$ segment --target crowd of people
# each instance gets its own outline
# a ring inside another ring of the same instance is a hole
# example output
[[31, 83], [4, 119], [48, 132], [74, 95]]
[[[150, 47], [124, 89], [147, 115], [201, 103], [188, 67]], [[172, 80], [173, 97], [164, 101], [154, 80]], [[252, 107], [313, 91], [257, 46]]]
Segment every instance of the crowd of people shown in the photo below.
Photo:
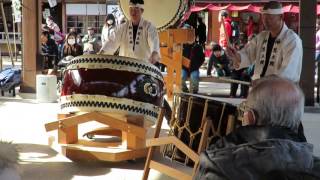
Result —
[[42, 28], [41, 39], [41, 46], [43, 58], [43, 69], [57, 69], [58, 62], [64, 58], [70, 56], [74, 57], [85, 54], [95, 54], [99, 52], [101, 47], [109, 40], [109, 36], [113, 33], [117, 25], [116, 20], [113, 14], [108, 14], [105, 20], [105, 23], [100, 33], [102, 37], [99, 37], [97, 31], [100, 31], [92, 27], [87, 27], [87, 33], [83, 37], [78, 33], [75, 28], [70, 28], [67, 34], [62, 33], [62, 32], [58, 25], [54, 22], [53, 17], [49, 16], [46, 20], [46, 24], [43, 24]]

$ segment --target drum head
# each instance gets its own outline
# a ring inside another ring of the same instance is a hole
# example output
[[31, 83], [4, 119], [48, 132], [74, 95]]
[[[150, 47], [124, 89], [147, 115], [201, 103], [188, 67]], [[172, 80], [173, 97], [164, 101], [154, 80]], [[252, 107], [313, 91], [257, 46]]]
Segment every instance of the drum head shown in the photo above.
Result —
[[[180, 19], [187, 8], [187, 4], [182, 0], [145, 0], [144, 3], [144, 7], [143, 18], [149, 21], [154, 24], [159, 31], [161, 31], [166, 29], [176, 24]], [[127, 19], [129, 19], [130, 15], [129, 14], [129, 0], [120, 0], [120, 6], [123, 12]]]

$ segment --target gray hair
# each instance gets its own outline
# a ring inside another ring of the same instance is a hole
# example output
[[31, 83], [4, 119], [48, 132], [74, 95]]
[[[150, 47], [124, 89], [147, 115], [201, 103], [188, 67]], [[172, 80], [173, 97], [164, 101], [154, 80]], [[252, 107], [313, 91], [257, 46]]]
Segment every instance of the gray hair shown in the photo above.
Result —
[[302, 116], [304, 112], [304, 102], [305, 100], [304, 95], [300, 87], [289, 80], [281, 78], [275, 75], [271, 75], [264, 78], [260, 79], [252, 89], [249, 94], [247, 101], [247, 106], [255, 111], [257, 125], [264, 125], [279, 126], [286, 127], [296, 132], [297, 132], [300, 124]]

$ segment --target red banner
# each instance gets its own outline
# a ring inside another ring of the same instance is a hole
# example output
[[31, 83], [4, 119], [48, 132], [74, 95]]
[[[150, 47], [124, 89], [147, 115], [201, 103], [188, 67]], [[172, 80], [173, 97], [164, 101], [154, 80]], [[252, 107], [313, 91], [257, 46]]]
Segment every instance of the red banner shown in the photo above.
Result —
[[[231, 11], [246, 11], [260, 13], [261, 8], [262, 8], [261, 6], [253, 5], [247, 5], [243, 6], [230, 4], [223, 6], [219, 6], [212, 4], [208, 4], [210, 5], [202, 6], [192, 6], [190, 10], [192, 11], [190, 12], [197, 12], [205, 10], [212, 11], [228, 10]], [[288, 5], [283, 7], [283, 12], [288, 13], [288, 12], [293, 13], [300, 13], [299, 6], [295, 5]], [[317, 14], [320, 15], [320, 5], [317, 5]]]

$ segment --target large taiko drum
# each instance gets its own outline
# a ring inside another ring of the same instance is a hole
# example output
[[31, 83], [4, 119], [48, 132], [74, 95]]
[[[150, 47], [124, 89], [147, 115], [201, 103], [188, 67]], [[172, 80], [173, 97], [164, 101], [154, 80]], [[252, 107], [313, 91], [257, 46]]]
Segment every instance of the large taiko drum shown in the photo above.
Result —
[[157, 118], [160, 109], [159, 108], [163, 102], [164, 88], [163, 78], [158, 68], [151, 64], [140, 60], [120, 56], [100, 55], [82, 55], [71, 60], [67, 66], [63, 80], [64, 81], [61, 93], [61, 108], [63, 112], [89, 112], [96, 111], [124, 115], [137, 115], [142, 116], [147, 120], [155, 122]]
[[[195, 94], [183, 93], [178, 93], [174, 95], [174, 102], [173, 113], [172, 118], [170, 122], [170, 129], [169, 134], [175, 136], [197, 153], [199, 150], [199, 146], [202, 136], [204, 132], [204, 125], [207, 120], [211, 121], [209, 129], [209, 133], [207, 138], [203, 139], [205, 144], [209, 145], [215, 142], [223, 136], [230, 132], [234, 129], [237, 121], [235, 120], [239, 118], [239, 110], [237, 106], [238, 102], [227, 102], [225, 97], [224, 99], [205, 96]], [[172, 159], [189, 164], [189, 161], [184, 154], [172, 145], [167, 145], [164, 149], [164, 154]]]
[[[144, 7], [143, 18], [153, 23], [159, 31], [165, 30], [169, 28], [174, 28], [187, 10], [188, 8], [188, 0], [145, 0], [144, 3]], [[119, 0], [121, 9], [125, 16], [129, 19], [129, 0]]]

